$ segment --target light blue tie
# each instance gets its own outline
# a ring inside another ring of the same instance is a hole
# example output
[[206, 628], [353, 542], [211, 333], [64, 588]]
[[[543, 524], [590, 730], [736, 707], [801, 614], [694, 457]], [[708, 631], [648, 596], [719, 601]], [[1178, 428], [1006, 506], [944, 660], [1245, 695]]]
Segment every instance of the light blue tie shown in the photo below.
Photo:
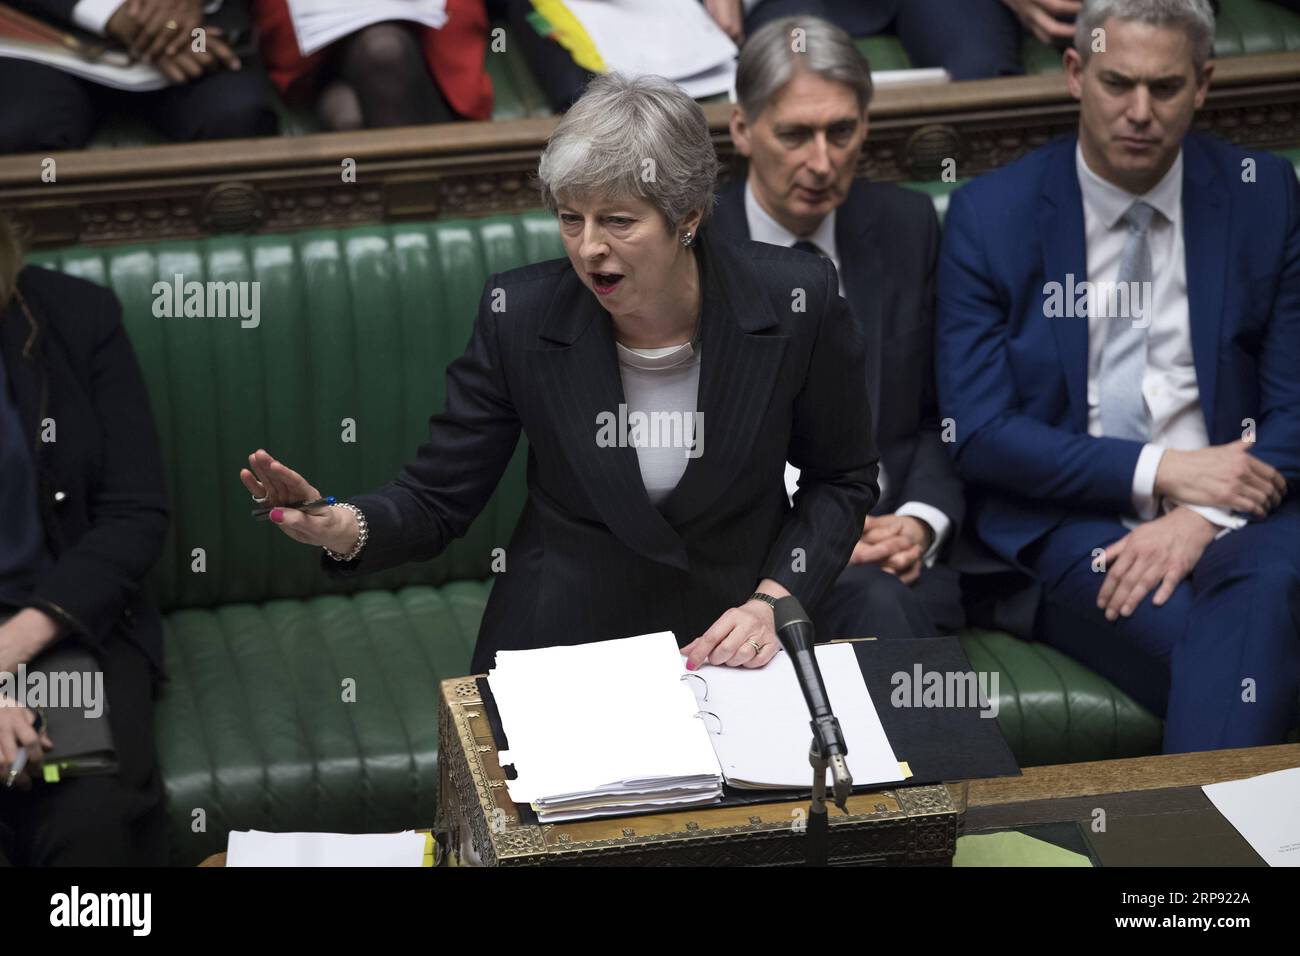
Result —
[[1108, 316], [1106, 344], [1103, 349], [1099, 381], [1099, 407], [1103, 436], [1146, 442], [1150, 440], [1150, 417], [1142, 391], [1147, 356], [1148, 330], [1153, 304], [1150, 300], [1153, 272], [1149, 240], [1149, 230], [1155, 209], [1147, 203], [1138, 200], [1129, 208], [1122, 220], [1130, 229], [1122, 251], [1118, 279], [1121, 288], [1128, 288], [1129, 314]]

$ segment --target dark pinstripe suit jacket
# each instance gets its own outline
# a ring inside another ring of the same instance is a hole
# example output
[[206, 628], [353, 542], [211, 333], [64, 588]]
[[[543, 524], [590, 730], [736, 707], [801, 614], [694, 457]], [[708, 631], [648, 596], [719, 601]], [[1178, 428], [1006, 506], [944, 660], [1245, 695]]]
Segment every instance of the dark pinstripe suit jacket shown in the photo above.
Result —
[[[359, 559], [344, 566], [324, 558], [329, 574], [362, 574], [436, 556], [453, 537], [463, 534], [491, 495], [523, 431], [529, 439], [528, 500], [507, 549], [507, 569], [494, 584], [472, 663], [476, 674], [490, 668], [496, 651], [613, 639], [656, 630], [672, 630], [682, 645], [697, 637], [725, 610], [743, 602], [765, 576], [780, 581], [811, 610], [842, 570], [878, 492], [864, 349], [828, 262], [761, 243], [725, 241], [706, 225], [697, 246], [704, 294], [699, 408], [703, 415], [703, 450], [690, 460], [678, 487], [656, 509], [645, 492], [634, 447], [603, 447], [597, 442], [598, 417], [624, 402], [610, 317], [563, 258], [491, 276], [468, 348], [448, 369], [447, 411], [431, 419], [429, 440], [392, 483], [351, 500], [367, 514], [371, 538]], [[801, 466], [803, 483], [791, 510], [782, 484], [785, 461]]]
[[[941, 435], [933, 368], [934, 338], [934, 272], [939, 242], [939, 223], [929, 198], [895, 185], [857, 179], [836, 215], [835, 236], [846, 297], [867, 348], [866, 374], [875, 422], [874, 436], [887, 477], [886, 499], [876, 505], [875, 514], [890, 514], [907, 501], [923, 502], [940, 510], [952, 520], [954, 538], [963, 523], [964, 503], [962, 486]], [[745, 208], [745, 177], [735, 176], [720, 192], [713, 228], [737, 240], [750, 238]]]

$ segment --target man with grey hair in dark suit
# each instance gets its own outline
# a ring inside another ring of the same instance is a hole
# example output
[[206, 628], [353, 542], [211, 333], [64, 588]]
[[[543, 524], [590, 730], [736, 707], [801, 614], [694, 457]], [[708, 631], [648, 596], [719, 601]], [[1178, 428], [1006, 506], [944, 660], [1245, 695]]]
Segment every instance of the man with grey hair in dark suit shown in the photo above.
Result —
[[927, 197], [892, 185], [854, 178], [867, 129], [871, 84], [869, 67], [848, 34], [818, 18], [788, 18], [768, 24], [748, 40], [739, 60], [731, 131], [738, 151], [749, 159], [748, 175], [723, 187], [715, 215], [716, 228], [731, 235], [821, 254], [837, 267], [841, 290], [866, 341], [875, 437], [881, 457], [881, 498], [865, 523], [851, 560], [817, 614], [819, 636], [925, 637], [957, 630], [963, 623], [958, 577], [944, 559], [964, 517], [962, 490], [942, 440], [933, 379], [933, 275], [939, 240], [938, 219]]

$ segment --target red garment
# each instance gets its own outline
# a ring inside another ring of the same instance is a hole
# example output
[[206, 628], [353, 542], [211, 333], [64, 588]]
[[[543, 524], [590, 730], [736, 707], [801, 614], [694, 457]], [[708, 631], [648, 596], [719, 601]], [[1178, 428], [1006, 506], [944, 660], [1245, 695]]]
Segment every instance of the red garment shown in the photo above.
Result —
[[[491, 116], [493, 96], [491, 81], [484, 68], [488, 23], [484, 0], [446, 0], [447, 22], [441, 29], [434, 29], [414, 24], [433, 78], [453, 109], [468, 120], [488, 120]], [[286, 0], [255, 0], [253, 11], [261, 55], [268, 73], [277, 88], [286, 98], [295, 99], [314, 91], [314, 81], [329, 51], [328, 47], [307, 57], [301, 55]]]

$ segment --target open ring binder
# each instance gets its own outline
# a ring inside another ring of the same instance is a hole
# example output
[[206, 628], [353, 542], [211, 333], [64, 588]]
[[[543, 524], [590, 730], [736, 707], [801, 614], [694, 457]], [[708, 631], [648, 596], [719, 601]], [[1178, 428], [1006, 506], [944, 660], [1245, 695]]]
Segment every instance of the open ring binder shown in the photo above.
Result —
[[[700, 710], [693, 715], [698, 718], [703, 719], [706, 715], [711, 717], [718, 723], [718, 728], [716, 731], [709, 728], [709, 732], [715, 735], [721, 736], [723, 732], [721, 718], [715, 713], [711, 711]], [[706, 721], [706, 728], [708, 727]]]
[[682, 674], [680, 679], [684, 680], [688, 678], [695, 678], [701, 680], [704, 684], [705, 691], [702, 699], [707, 702], [709, 698], [709, 687], [707, 679], [702, 676], [703, 675], [693, 673]]

